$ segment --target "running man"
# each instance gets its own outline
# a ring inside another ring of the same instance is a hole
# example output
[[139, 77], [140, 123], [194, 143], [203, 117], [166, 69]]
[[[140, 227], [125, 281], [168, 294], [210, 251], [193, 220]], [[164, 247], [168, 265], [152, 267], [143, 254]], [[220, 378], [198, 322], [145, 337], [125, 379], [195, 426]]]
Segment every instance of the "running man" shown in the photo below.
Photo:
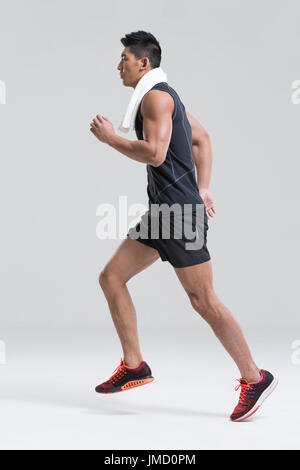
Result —
[[[185, 290], [194, 309], [208, 323], [219, 340], [235, 362], [241, 374], [237, 388], [241, 389], [238, 403], [230, 417], [232, 421], [241, 421], [253, 414], [276, 387], [278, 381], [269, 371], [259, 368], [254, 361], [240, 327], [228, 308], [223, 304], [214, 291], [210, 255], [206, 245], [208, 225], [207, 220], [216, 214], [213, 197], [209, 189], [212, 163], [212, 154], [210, 140], [206, 131], [192, 115], [188, 113], [175, 90], [164, 81], [154, 85], [144, 96], [140, 103], [136, 116], [135, 125], [137, 140], [131, 141], [117, 135], [108, 118], [98, 114], [90, 124], [90, 131], [101, 141], [129, 158], [146, 165], [148, 181], [147, 192], [149, 199], [149, 208], [153, 204], [201, 204], [204, 208], [204, 241], [201, 248], [190, 251], [185, 248], [184, 239], [136, 238], [132, 235], [132, 228], [100, 274], [99, 282], [108, 303], [109, 309], [122, 346], [123, 358], [111, 377], [96, 387], [97, 393], [116, 393], [146, 384], [154, 380], [150, 367], [143, 359], [138, 338], [136, 311], [125, 283], [159, 259], [169, 262], [173, 267], [180, 282]], [[118, 68], [124, 86], [135, 88], [142, 77], [155, 68], [160, 67], [161, 57], [161, 47], [153, 35], [144, 31], [127, 34], [120, 40], [124, 48]], [[149, 211], [141, 217], [149, 222]], [[140, 228], [140, 222], [135, 228]]]

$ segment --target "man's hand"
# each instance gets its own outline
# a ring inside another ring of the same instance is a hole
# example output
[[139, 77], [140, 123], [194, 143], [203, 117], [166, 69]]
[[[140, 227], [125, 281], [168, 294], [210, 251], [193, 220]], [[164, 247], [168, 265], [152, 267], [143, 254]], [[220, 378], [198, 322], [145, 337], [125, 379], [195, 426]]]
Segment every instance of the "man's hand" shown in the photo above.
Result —
[[108, 144], [111, 138], [111, 137], [115, 135], [115, 130], [114, 132], [113, 124], [105, 117], [98, 114], [93, 120], [90, 125], [90, 130], [101, 142], [106, 143]]
[[200, 195], [203, 200], [206, 210], [208, 217], [209, 218], [213, 217], [216, 212], [212, 195], [208, 189], [202, 188], [204, 189], [199, 189], [199, 191]]

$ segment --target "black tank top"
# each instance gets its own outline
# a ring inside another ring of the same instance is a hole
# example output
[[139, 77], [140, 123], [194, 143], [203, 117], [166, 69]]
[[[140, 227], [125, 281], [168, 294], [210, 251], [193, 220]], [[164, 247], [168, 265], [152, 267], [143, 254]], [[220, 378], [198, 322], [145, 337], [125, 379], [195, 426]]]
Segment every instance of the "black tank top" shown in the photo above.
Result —
[[[174, 101], [174, 111], [172, 117], [172, 131], [171, 138], [165, 160], [161, 165], [157, 167], [147, 164], [147, 192], [149, 200], [149, 204], [159, 204], [166, 203], [170, 205], [177, 203], [181, 205], [186, 204], [203, 204], [196, 181], [195, 168], [192, 151], [192, 134], [191, 127], [187, 118], [184, 105], [181, 101], [176, 91], [165, 82], [160, 82], [152, 87], [151, 90], [161, 90], [170, 94]], [[135, 121], [135, 131], [138, 139], [143, 141], [143, 119], [140, 110], [142, 102], [141, 100], [137, 113]]]

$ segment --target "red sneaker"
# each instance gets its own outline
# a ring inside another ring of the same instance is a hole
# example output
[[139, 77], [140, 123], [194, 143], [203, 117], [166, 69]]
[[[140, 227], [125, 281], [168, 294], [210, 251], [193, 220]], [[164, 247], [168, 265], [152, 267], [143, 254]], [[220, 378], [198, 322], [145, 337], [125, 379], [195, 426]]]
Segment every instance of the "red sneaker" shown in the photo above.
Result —
[[131, 389], [148, 383], [153, 381], [154, 379], [152, 376], [151, 369], [145, 361], [141, 361], [141, 363], [136, 368], [132, 368], [125, 365], [125, 361], [121, 357], [121, 362], [114, 372], [110, 379], [95, 387], [95, 391], [99, 393], [112, 393], [119, 392]]
[[260, 371], [261, 379], [258, 381], [249, 383], [245, 378], [237, 379], [240, 383], [235, 388], [237, 391], [240, 386], [241, 390], [238, 404], [229, 418], [233, 421], [241, 421], [249, 417], [256, 412], [266, 398], [271, 394], [278, 384], [278, 380], [269, 372], [265, 370], [261, 369]]

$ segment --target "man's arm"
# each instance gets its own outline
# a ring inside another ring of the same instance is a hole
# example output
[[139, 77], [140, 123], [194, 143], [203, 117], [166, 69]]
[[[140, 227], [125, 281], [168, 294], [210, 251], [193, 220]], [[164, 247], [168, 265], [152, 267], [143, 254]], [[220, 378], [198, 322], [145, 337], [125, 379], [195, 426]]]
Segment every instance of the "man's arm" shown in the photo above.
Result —
[[208, 134], [204, 128], [200, 124], [192, 115], [186, 112], [188, 119], [192, 129], [192, 142], [193, 156], [195, 163], [197, 175], [197, 182], [199, 189], [208, 189], [210, 181], [212, 165], [212, 149], [210, 139]]
[[146, 142], [148, 142], [154, 149], [155, 158], [153, 166], [160, 166], [165, 160], [172, 134], [172, 116], [174, 109], [174, 100], [169, 94], [159, 90], [152, 90], [146, 94], [142, 102], [141, 108], [141, 112], [143, 119], [143, 136]]
[[192, 115], [186, 112], [187, 117], [191, 126], [192, 132], [192, 144], [193, 156], [196, 168], [197, 179], [197, 183], [201, 197], [203, 199], [208, 217], [213, 217], [216, 212], [212, 195], [209, 190], [209, 186], [212, 166], [212, 149], [210, 139], [208, 133]]
[[97, 138], [134, 160], [154, 166], [158, 166], [162, 164], [165, 159], [172, 133], [172, 116], [174, 105], [173, 99], [167, 94], [158, 90], [152, 90], [146, 94], [142, 102], [141, 111], [143, 118], [143, 134], [144, 140], [139, 140], [131, 141], [115, 134], [113, 127], [109, 120], [103, 116], [98, 115], [91, 124], [91, 130]]

